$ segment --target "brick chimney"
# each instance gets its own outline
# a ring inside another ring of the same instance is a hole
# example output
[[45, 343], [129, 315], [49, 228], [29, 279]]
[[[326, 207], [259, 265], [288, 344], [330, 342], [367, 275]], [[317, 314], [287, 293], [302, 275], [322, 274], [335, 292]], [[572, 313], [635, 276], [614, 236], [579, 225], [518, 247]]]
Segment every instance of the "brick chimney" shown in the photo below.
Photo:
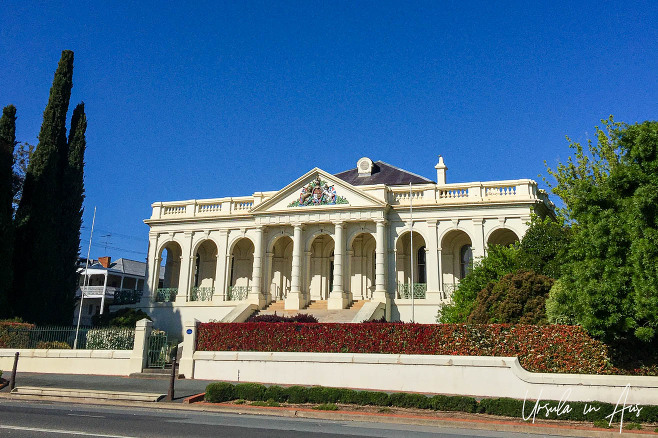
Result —
[[105, 257], [99, 257], [98, 261], [103, 267], [108, 268], [110, 267], [111, 259], [111, 257], [107, 256]]

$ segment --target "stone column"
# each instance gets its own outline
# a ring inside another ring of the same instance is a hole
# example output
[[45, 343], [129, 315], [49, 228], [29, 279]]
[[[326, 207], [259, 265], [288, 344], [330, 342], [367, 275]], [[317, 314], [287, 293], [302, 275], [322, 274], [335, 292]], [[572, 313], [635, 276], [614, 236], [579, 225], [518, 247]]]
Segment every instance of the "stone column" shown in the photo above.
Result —
[[386, 250], [386, 232], [385, 234], [386, 225], [384, 221], [376, 221], [376, 246], [375, 287], [375, 291], [373, 295], [373, 301], [386, 302], [390, 299], [386, 289], [386, 269], [387, 263], [386, 256], [388, 252]]
[[426, 248], [426, 264], [427, 286], [427, 293], [426, 300], [439, 301], [441, 297], [440, 290], [439, 256], [438, 249], [439, 245], [437, 235], [437, 221], [428, 221], [428, 240]]
[[145, 318], [136, 323], [133, 348], [130, 359], [130, 374], [137, 373], [141, 373], [147, 365], [148, 351], [149, 343], [148, 345], [148, 340], [151, 333], [153, 323]]
[[175, 302], [178, 303], [185, 303], [188, 298], [190, 284], [192, 283], [193, 269], [190, 269], [190, 265], [194, 259], [192, 255], [192, 248], [193, 232], [185, 232], [184, 234], [185, 238], [181, 247], [182, 254], [181, 255], [179, 274], [178, 290]]
[[305, 256], [304, 273], [305, 271], [303, 290], [304, 288], [303, 299], [303, 306], [307, 306], [311, 300], [311, 263], [312, 251], [306, 251]]
[[214, 286], [215, 288], [212, 301], [217, 302], [224, 301], [226, 292], [228, 286], [226, 283], [226, 262], [227, 242], [228, 234], [227, 230], [220, 230], [218, 239], [215, 242], [217, 246], [217, 255], [215, 275]]
[[472, 243], [472, 248], [473, 256], [474, 260], [482, 259], [485, 255], [484, 229], [483, 224], [483, 218], [472, 218], [473, 228], [473, 233], [472, 233], [474, 241]]
[[298, 310], [302, 308], [303, 300], [301, 289], [301, 260], [303, 248], [302, 235], [302, 224], [294, 224], [293, 243], [293, 252], [291, 280], [291, 290], [285, 300], [284, 307], [287, 310]]
[[274, 253], [271, 251], [266, 251], [266, 268], [264, 286], [265, 288], [264, 293], [266, 305], [273, 301], [272, 292], [271, 288], [273, 280], [273, 259]]
[[182, 354], [180, 354], [179, 369], [178, 373], [184, 375], [186, 379], [192, 379], [194, 372], [194, 360], [193, 358], [196, 341], [197, 324], [197, 319], [192, 321], [185, 321], [184, 326], [184, 336], [183, 341]]
[[262, 282], [262, 275], [263, 231], [263, 227], [259, 227], [255, 230], [254, 247], [254, 257], [252, 275], [252, 287], [248, 299], [249, 303], [257, 304], [259, 308], [263, 308], [265, 305], [265, 301], [264, 296], [261, 292]]
[[333, 287], [328, 300], [328, 309], [346, 309], [349, 303], [343, 287], [343, 261], [345, 249], [345, 240], [343, 234], [344, 226], [344, 222], [335, 223], [334, 232], [334, 266]]
[[440, 298], [445, 299], [446, 298], [446, 294], [443, 285], [443, 274], [442, 247], [439, 247], [437, 251], [438, 262], [439, 282]]

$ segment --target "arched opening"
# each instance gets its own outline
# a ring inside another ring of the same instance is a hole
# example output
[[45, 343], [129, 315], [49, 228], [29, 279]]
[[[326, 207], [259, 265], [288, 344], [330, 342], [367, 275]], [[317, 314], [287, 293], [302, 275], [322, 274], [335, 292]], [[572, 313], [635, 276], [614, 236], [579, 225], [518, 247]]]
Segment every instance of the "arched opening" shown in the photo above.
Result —
[[272, 301], [284, 300], [291, 288], [292, 274], [292, 264], [293, 240], [287, 236], [283, 236], [277, 239], [272, 249], [271, 272], [269, 284]]
[[234, 245], [231, 252], [230, 267], [229, 288], [226, 296], [226, 300], [231, 301], [238, 301], [245, 300], [251, 291], [252, 285], [252, 280], [254, 256], [254, 245], [250, 239], [246, 238], [240, 238]]
[[217, 261], [217, 245], [211, 240], [206, 240], [200, 244], [196, 252], [192, 284], [190, 291], [190, 301], [211, 301], [215, 288], [215, 277]]
[[[396, 245], [396, 267], [397, 289], [397, 298], [404, 299], [411, 299], [413, 294], [413, 298], [418, 299], [425, 299], [427, 287], [426, 280], [426, 244], [424, 238], [417, 232], [411, 232], [407, 231], [398, 238]], [[422, 253], [422, 257], [418, 256]]]
[[[179, 286], [182, 250], [179, 244], [173, 240], [165, 244], [160, 251], [159, 258], [160, 262], [158, 266], [158, 272], [155, 278], [158, 279], [158, 285], [156, 289], [155, 301], [160, 302], [170, 302], [175, 301], [178, 291]], [[160, 275], [161, 270], [164, 270], [164, 274]]]
[[350, 277], [349, 284], [353, 299], [358, 300], [371, 299], [375, 288], [375, 261], [376, 239], [369, 233], [361, 233], [356, 236], [352, 242], [350, 249], [350, 263], [349, 267]]
[[514, 231], [506, 228], [501, 228], [493, 231], [489, 236], [487, 244], [488, 246], [495, 245], [510, 246], [520, 241], [520, 240]]
[[459, 230], [452, 230], [444, 236], [441, 243], [442, 253], [442, 266], [443, 276], [442, 281], [444, 293], [448, 295], [452, 294], [462, 278], [467, 274], [471, 267], [473, 258], [472, 243], [470, 238], [466, 232]]
[[334, 242], [331, 236], [326, 234], [321, 234], [314, 238], [310, 245], [308, 257], [309, 292], [311, 301], [324, 300], [328, 299], [333, 286], [334, 250]]

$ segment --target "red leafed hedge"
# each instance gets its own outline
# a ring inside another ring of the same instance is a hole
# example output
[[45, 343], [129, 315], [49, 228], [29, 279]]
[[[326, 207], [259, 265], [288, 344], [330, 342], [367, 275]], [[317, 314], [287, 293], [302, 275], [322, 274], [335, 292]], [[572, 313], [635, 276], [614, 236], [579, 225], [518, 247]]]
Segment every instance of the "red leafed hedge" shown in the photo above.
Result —
[[548, 325], [544, 326], [496, 324], [480, 325], [453, 324], [306, 324], [265, 323], [201, 323], [198, 328], [197, 351], [253, 351], [415, 354], [518, 357], [522, 366], [529, 371], [537, 372], [597, 374], [611, 372], [606, 346], [599, 341], [592, 339], [580, 326]]
[[14, 321], [0, 320], [0, 348], [12, 348], [18, 345], [24, 345], [26, 339], [29, 339], [29, 330], [35, 327], [33, 324], [16, 322]]

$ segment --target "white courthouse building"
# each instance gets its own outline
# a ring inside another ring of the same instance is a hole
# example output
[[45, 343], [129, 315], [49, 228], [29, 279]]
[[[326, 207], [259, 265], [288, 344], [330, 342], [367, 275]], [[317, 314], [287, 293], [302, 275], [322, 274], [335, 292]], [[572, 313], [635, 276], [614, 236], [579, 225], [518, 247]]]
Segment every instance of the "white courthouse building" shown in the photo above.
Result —
[[380, 161], [363, 157], [357, 163], [355, 168], [333, 175], [318, 168], [313, 169], [278, 191], [257, 192], [249, 196], [154, 203], [151, 217], [145, 221], [150, 226], [147, 278], [147, 286], [138, 306], [152, 315], [156, 326], [173, 332], [180, 331], [185, 321], [242, 321], [255, 311], [313, 309], [334, 315], [333, 321], [360, 321], [379, 318], [434, 323], [441, 304], [446, 302], [465, 274], [472, 259], [483, 257], [491, 244], [512, 244], [525, 234], [533, 207], [540, 215], [551, 214], [553, 206], [545, 193], [530, 179], [449, 184], [445, 181], [447, 168], [441, 156], [436, 166], [436, 182]]

